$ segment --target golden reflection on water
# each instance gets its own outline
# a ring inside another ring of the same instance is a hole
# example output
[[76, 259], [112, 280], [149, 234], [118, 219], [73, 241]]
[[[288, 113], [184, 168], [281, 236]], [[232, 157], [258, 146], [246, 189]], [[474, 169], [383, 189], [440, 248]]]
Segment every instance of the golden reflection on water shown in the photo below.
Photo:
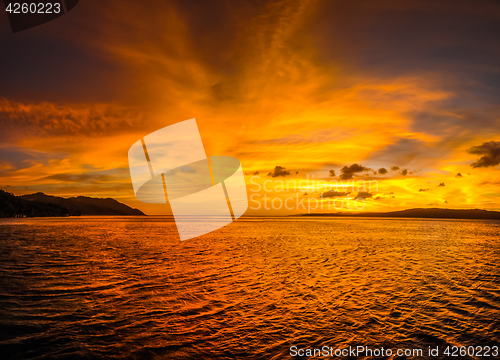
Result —
[[89, 217], [85, 218], [0, 220], [1, 259], [0, 264], [0, 351], [15, 358], [88, 358], [245, 359], [289, 359], [290, 346], [310, 348], [326, 345], [337, 348], [360, 345], [395, 348], [418, 348], [499, 344], [500, 314], [499, 241], [500, 223], [492, 221], [397, 219], [286, 218], [244, 218], [218, 231], [180, 243], [171, 218], [155, 217], [108, 218]]

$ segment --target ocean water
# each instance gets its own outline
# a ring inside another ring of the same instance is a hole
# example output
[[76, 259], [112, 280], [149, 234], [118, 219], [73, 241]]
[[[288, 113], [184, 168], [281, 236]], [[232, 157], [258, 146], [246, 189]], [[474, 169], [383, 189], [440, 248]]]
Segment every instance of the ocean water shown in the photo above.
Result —
[[[307, 350], [366, 346], [372, 349], [391, 349], [393, 354], [375, 358], [494, 359], [494, 347], [500, 344], [500, 222], [462, 220], [306, 218], [244, 218], [208, 235], [182, 242], [177, 238], [175, 224], [167, 217], [79, 217], [42, 219], [0, 219], [0, 359], [249, 359], [336, 358], [325, 356], [308, 356]], [[468, 355], [446, 356], [446, 349], [453, 350], [453, 346], [470, 351]], [[423, 354], [397, 355], [397, 349], [422, 349]], [[362, 353], [355, 356], [349, 354], [344, 359], [374, 358]], [[438, 356], [428, 356], [429, 347], [439, 350]]]

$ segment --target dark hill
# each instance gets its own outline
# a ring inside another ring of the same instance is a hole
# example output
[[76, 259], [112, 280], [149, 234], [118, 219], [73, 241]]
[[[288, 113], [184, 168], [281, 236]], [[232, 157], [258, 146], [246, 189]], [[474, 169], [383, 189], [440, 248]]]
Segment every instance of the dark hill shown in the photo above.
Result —
[[69, 210], [56, 204], [51, 204], [34, 201], [30, 201], [17, 197], [10, 193], [0, 190], [0, 218], [11, 217], [37, 217], [60, 216], [66, 216]]
[[68, 198], [64, 198], [48, 195], [40, 192], [33, 194], [20, 196], [19, 198], [30, 201], [33, 201], [61, 206], [68, 209], [68, 214], [72, 216], [85, 215], [145, 215], [141, 210], [134, 209], [111, 198], [94, 198], [81, 196]]
[[0, 192], [0, 217], [30, 216], [58, 216], [103, 215], [145, 215], [142, 211], [132, 208], [113, 199], [109, 198], [104, 199], [98, 198], [93, 198], [81, 196], [69, 198], [65, 198], [47, 195], [43, 193], [37, 193], [28, 195], [18, 196], [2, 191]]
[[303, 214], [303, 216], [335, 216], [358, 217], [385, 217], [408, 218], [430, 218], [453, 219], [487, 219], [500, 220], [500, 212], [475, 209], [462, 210], [460, 209], [450, 209], [428, 208], [418, 208], [416, 209], [410, 209], [399, 211], [380, 213], [337, 213]]

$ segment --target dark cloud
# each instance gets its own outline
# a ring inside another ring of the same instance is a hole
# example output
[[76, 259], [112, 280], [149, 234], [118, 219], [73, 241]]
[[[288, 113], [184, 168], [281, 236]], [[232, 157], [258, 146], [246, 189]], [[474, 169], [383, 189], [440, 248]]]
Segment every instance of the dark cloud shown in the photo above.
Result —
[[[367, 7], [365, 2], [342, 2], [332, 1], [323, 3], [324, 9], [316, 23], [318, 34], [324, 35], [320, 53], [357, 70], [357, 75], [380, 78], [423, 78], [430, 74], [436, 80], [432, 86], [450, 94], [442, 99], [436, 99], [415, 111], [409, 111], [407, 118], [411, 119], [412, 130], [421, 133], [440, 135], [442, 140], [431, 149], [425, 149], [425, 154], [416, 147], [414, 151], [408, 151], [412, 144], [398, 152], [393, 153], [393, 161], [413, 156], [440, 156], [470, 139], [472, 135], [497, 133], [500, 123], [498, 115], [498, 100], [500, 96], [500, 74], [497, 69], [500, 59], [496, 38], [500, 32], [500, 1], [485, 1], [475, 2], [464, 0], [438, 2], [414, 0], [402, 2], [383, 0], [377, 2], [377, 7]], [[338, 20], [328, 23], [327, 14], [336, 14]], [[391, 157], [391, 152], [385, 152], [386, 157]], [[480, 161], [477, 167], [485, 166]], [[425, 18], [425, 26], [421, 25]]]
[[8, 174], [2, 170], [7, 170], [9, 171], [25, 169], [37, 165], [46, 165], [53, 159], [64, 158], [68, 155], [60, 152], [44, 152], [12, 145], [0, 145], [0, 176], [5, 176]]
[[117, 180], [116, 177], [108, 175], [81, 174], [59, 173], [61, 174], [56, 174], [44, 177], [44, 179], [54, 180], [66, 183], [94, 183], [111, 182], [109, 181]]
[[36, 164], [46, 164], [51, 158], [58, 156], [62, 156], [62, 154], [49, 153], [45, 153], [31, 150], [20, 147], [12, 146], [9, 147], [0, 145], [0, 169], [18, 170], [21, 169], [28, 168]]
[[356, 199], [366, 199], [371, 198], [374, 196], [371, 193], [367, 192], [358, 192], [358, 193], [355, 198]]
[[[85, 31], [75, 22], [62, 25], [60, 21], [57, 26], [40, 26], [28, 37], [2, 36], [2, 51], [9, 55], [0, 58], [0, 67], [10, 69], [2, 78], [0, 85], [0, 92], [15, 98], [24, 98], [28, 95], [38, 101], [50, 101], [63, 98], [71, 102], [78, 101], [99, 101], [110, 98], [110, 92], [120, 92], [124, 80], [132, 81], [132, 77], [125, 67], [117, 63], [114, 58], [102, 56], [101, 52], [89, 51], [88, 47], [82, 44], [88, 37], [89, 27], [93, 27], [92, 31], [99, 31], [95, 26], [105, 26], [94, 21], [92, 14], [86, 11], [79, 11], [77, 18], [86, 22], [87, 27]], [[70, 37], [71, 29], [77, 30], [82, 36]], [[63, 32], [64, 36], [57, 36], [54, 31]], [[98, 16], [98, 12], [94, 12], [94, 16]], [[0, 30], [4, 29], [3, 25]]]
[[[384, 0], [378, 1], [376, 7], [368, 6], [366, 1], [357, 2], [327, 1], [322, 4], [321, 14], [316, 21], [317, 35], [321, 34], [320, 54], [357, 70], [358, 74], [383, 78], [397, 78], [415, 76], [419, 74], [436, 74], [436, 78], [444, 79], [443, 90], [453, 92], [453, 99], [438, 104], [453, 111], [433, 111], [415, 118], [413, 130], [445, 134], [451, 139], [456, 135], [464, 132], [468, 135], [475, 130], [484, 131], [486, 127], [476, 121], [470, 121], [471, 108], [475, 106], [479, 114], [497, 101], [500, 95], [500, 78], [497, 70], [500, 59], [496, 38], [500, 32], [500, 1], [481, 1], [477, 2], [462, 0], [440, 2], [413, 0], [401, 2]], [[491, 129], [494, 124], [494, 116], [484, 120]], [[331, 21], [331, 14], [335, 14], [337, 20]], [[444, 113], [452, 116], [438, 116]], [[425, 26], [421, 25], [425, 18]], [[457, 111], [461, 116], [456, 116]]]
[[95, 184], [99, 184], [107, 182], [113, 182], [120, 181], [129, 177], [129, 169], [125, 167], [95, 172], [89, 172], [77, 174], [75, 173], [60, 173], [46, 176], [41, 179], [46, 179], [53, 180], [64, 183], [78, 183]]
[[406, 176], [408, 174], [408, 170], [407, 169], [403, 169], [405, 170], [402, 170], [400, 174], [404, 176]]
[[445, 185], [444, 181], [443, 183], [441, 183], [437, 186], [440, 187], [444, 187]]
[[[454, 69], [446, 69], [442, 63], [452, 63], [457, 65], [462, 72], [466, 71], [465, 65], [476, 61], [491, 64], [498, 58], [498, 54], [493, 51], [492, 46], [500, 29], [498, 22], [498, 1], [473, 2], [461, 0], [437, 2], [412, 0], [401, 2], [383, 0], [376, 3], [377, 7], [367, 6], [367, 1], [355, 2], [327, 1], [323, 3], [318, 21], [318, 32], [321, 28], [329, 41], [322, 50], [332, 57], [351, 60], [353, 65], [387, 75], [402, 75], [415, 68], [430, 70], [442, 70], [450, 72]], [[335, 14], [336, 20], [332, 25], [330, 14]], [[339, 47], [346, 49], [340, 54], [335, 53]], [[379, 49], [383, 55], [378, 54], [374, 49]], [[422, 19], [425, 19], [425, 26], [422, 26]], [[487, 55], [494, 57], [488, 60]], [[370, 33], [369, 41], [366, 37]], [[371, 46], [366, 45], [368, 40]]]
[[400, 169], [398, 166], [392, 166], [391, 169], [391, 171], [396, 171]]
[[330, 170], [329, 172], [329, 176], [331, 177], [335, 177], [336, 175], [334, 170]]
[[500, 141], [489, 141], [491, 142], [486, 142], [478, 146], [474, 146], [467, 150], [468, 153], [478, 155], [483, 155], [476, 161], [470, 165], [474, 168], [495, 166], [500, 164]]
[[418, 139], [397, 138], [395, 141], [378, 150], [373, 152], [366, 161], [373, 161], [385, 163], [395, 163], [405, 165], [422, 158], [429, 159], [440, 157], [441, 155], [437, 154], [435, 150], [426, 142]]
[[426, 192], [430, 190], [431, 189], [428, 188], [424, 189], [419, 189], [419, 192]]
[[274, 173], [268, 173], [268, 175], [266, 176], [277, 177], [281, 176], [284, 177], [291, 174], [290, 173], [290, 172], [285, 169], [285, 167], [280, 166], [276, 166], [273, 172]]
[[382, 175], [384, 175], [388, 173], [387, 169], [383, 168], [379, 168], [381, 169], [378, 169], [378, 173]]
[[461, 178], [462, 176], [462, 174], [460, 173], [458, 173], [454, 176], [457, 178]]
[[255, 175], [259, 175], [259, 171], [256, 171], [252, 174]]
[[181, 166], [177, 168], [170, 171], [168, 172], [171, 173], [181, 172], [184, 173], [196, 173], [197, 171], [196, 167], [194, 166], [184, 165], [186, 166]]
[[89, 104], [74, 106], [65, 106], [52, 103], [33, 103], [14, 102], [0, 97], [0, 121], [4, 130], [0, 135], [0, 139], [8, 140], [30, 137], [49, 137], [70, 136], [74, 137], [89, 136], [93, 137], [107, 135], [121, 134], [135, 130], [152, 129], [153, 125], [143, 123], [141, 114], [129, 108], [113, 104]]
[[345, 180], [352, 179], [355, 174], [362, 172], [372, 170], [369, 168], [365, 167], [358, 164], [353, 164], [350, 166], [344, 166], [341, 170], [340, 178], [341, 180]]
[[320, 197], [323, 198], [339, 197], [346, 196], [351, 193], [349, 192], [341, 192], [331, 191], [332, 190], [322, 193]]

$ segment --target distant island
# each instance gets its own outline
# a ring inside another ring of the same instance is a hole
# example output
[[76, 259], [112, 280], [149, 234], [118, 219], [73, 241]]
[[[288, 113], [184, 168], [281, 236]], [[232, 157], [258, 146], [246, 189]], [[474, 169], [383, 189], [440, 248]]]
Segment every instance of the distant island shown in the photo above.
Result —
[[145, 215], [142, 211], [130, 207], [111, 198], [94, 198], [82, 196], [67, 198], [47, 195], [40, 192], [28, 195], [16, 196], [10, 193], [0, 190], [0, 218], [25, 217], [46, 217], [69, 216], [102, 215]]
[[298, 216], [323, 216], [346, 217], [383, 217], [406, 218], [426, 218], [449, 219], [475, 219], [496, 220], [500, 220], [500, 212], [475, 209], [463, 210], [457, 209], [423, 208], [417, 208], [415, 209], [409, 209], [405, 210], [381, 213], [374, 212], [360, 213], [318, 213], [302, 214]]

